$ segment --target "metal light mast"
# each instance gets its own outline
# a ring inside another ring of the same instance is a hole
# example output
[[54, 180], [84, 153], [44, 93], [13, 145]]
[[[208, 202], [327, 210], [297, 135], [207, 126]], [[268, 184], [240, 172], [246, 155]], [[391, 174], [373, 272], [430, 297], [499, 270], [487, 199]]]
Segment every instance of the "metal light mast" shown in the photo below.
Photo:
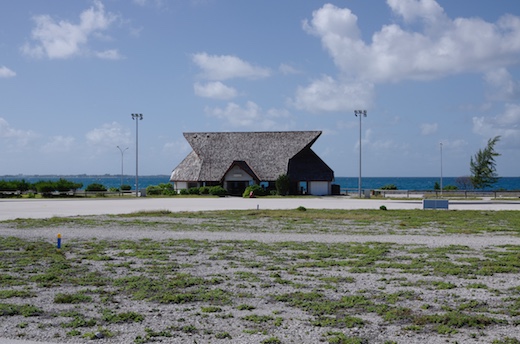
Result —
[[359, 117], [359, 173], [358, 186], [359, 198], [363, 197], [362, 196], [361, 190], [362, 182], [362, 117], [367, 117], [367, 111], [365, 110], [355, 110], [354, 112], [356, 117]]

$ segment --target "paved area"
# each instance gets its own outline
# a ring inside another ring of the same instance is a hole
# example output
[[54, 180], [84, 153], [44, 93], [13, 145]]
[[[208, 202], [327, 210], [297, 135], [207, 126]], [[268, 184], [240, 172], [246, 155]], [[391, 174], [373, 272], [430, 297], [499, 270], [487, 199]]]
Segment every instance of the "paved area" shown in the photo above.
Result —
[[[251, 199], [236, 197], [210, 198], [150, 198], [84, 199], [0, 199], [0, 220], [4, 220], [20, 218], [47, 218], [55, 216], [95, 215], [108, 214], [119, 214], [140, 211], [163, 210], [169, 210], [173, 212], [188, 211], [222, 210], [231, 209], [243, 210], [252, 209], [292, 209], [303, 206], [309, 209], [379, 209], [383, 204], [389, 209], [422, 209], [422, 202], [418, 200], [353, 199], [341, 197], [278, 198], [273, 199], [265, 198], [255, 198]], [[450, 201], [449, 208], [453, 210], [520, 210], [520, 201], [496, 201], [484, 200], [482, 201]]]

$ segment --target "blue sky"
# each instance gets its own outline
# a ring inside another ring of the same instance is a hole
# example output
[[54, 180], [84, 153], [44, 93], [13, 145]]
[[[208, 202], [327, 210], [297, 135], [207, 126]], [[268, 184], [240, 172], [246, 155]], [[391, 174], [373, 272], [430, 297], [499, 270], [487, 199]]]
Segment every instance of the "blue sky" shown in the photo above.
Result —
[[345, 0], [341, 1], [237, 0], [27, 0], [3, 2], [0, 17], [0, 174], [120, 174], [121, 148], [129, 147], [124, 154], [125, 173], [135, 173], [135, 123], [130, 114], [142, 112], [144, 119], [139, 122], [139, 174], [169, 174], [191, 150], [181, 133], [201, 131], [256, 131], [323, 130], [313, 149], [339, 176], [357, 177], [359, 169], [359, 120], [354, 114], [355, 109], [367, 109], [368, 116], [362, 119], [362, 176], [438, 176], [441, 172], [441, 141], [443, 176], [468, 176], [470, 158], [494, 136], [502, 135], [495, 149], [503, 155], [496, 159], [499, 176], [520, 176], [520, 3], [516, 1], [470, 0]]

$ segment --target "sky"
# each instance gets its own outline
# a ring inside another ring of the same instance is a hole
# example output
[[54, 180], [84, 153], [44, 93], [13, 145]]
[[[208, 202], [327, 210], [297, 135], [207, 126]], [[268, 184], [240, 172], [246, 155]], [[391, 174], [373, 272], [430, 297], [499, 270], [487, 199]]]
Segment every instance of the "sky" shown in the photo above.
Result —
[[[470, 159], [493, 137], [498, 136], [496, 165], [498, 176], [520, 177], [520, 1], [514, 0], [359, 0], [328, 1], [252, 0], [24, 0], [1, 2], [0, 15], [0, 175], [25, 174], [121, 174], [136, 174], [136, 132], [138, 139], [138, 167], [140, 175], [169, 174], [191, 150], [182, 132], [322, 130], [322, 134], [312, 148], [334, 171], [337, 177], [358, 177], [361, 144], [362, 175], [368, 177], [402, 177], [469, 176]], [[356, 117], [354, 110], [367, 110], [367, 117]], [[131, 114], [143, 114], [143, 120], [133, 120]]]

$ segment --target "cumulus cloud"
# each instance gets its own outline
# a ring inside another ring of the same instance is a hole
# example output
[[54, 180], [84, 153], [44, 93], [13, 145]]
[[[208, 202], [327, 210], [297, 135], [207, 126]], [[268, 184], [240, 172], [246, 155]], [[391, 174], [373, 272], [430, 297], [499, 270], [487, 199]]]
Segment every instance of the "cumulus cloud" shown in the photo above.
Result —
[[[96, 36], [101, 36], [117, 18], [114, 14], [105, 12], [104, 6], [100, 0], [94, 0], [92, 6], [80, 14], [79, 23], [76, 24], [66, 20], [54, 20], [50, 15], [40, 15], [33, 17], [36, 26], [31, 33], [32, 43], [27, 43], [22, 46], [22, 52], [26, 55], [37, 58], [62, 59], [80, 55], [89, 55], [91, 54], [88, 44], [91, 37]], [[120, 56], [113, 50], [108, 50], [103, 52], [94, 52], [93, 55], [102, 58], [112, 58]]]
[[109, 49], [111, 50], [107, 50], [98, 52], [95, 53], [95, 56], [102, 59], [113, 60], [119, 60], [123, 58], [123, 57], [118, 50], [114, 49]]
[[443, 9], [435, 0], [387, 0], [387, 3], [393, 11], [395, 13], [402, 17], [407, 22], [412, 22], [421, 19], [432, 23], [436, 23], [447, 19]]
[[489, 87], [490, 89], [489, 94], [490, 98], [500, 100], [507, 100], [520, 99], [520, 83], [513, 79], [512, 75], [504, 68], [500, 68], [498, 69], [489, 71], [485, 74], [484, 79]]
[[158, 7], [160, 8], [164, 6], [164, 0], [133, 0], [133, 1], [136, 5], [143, 6], [149, 6], [149, 5]]
[[211, 116], [218, 118], [227, 122], [233, 127], [252, 128], [265, 130], [274, 129], [280, 129], [276, 122], [281, 118], [287, 118], [291, 115], [285, 110], [272, 109], [265, 111], [254, 102], [248, 101], [244, 107], [232, 102], [228, 104], [225, 108], [206, 108], [206, 113]]
[[490, 138], [499, 135], [502, 137], [502, 141], [507, 144], [511, 144], [516, 146], [520, 145], [520, 105], [516, 104], [507, 104], [503, 113], [493, 117], [473, 117], [473, 131], [478, 134], [486, 138]]
[[304, 109], [311, 112], [351, 110], [368, 107], [372, 101], [373, 95], [373, 84], [364, 82], [344, 82], [336, 80], [329, 76], [323, 76], [322, 78], [314, 81], [309, 85], [304, 87], [298, 87], [294, 100], [289, 101], [292, 105], [299, 109]]
[[87, 143], [92, 146], [98, 147], [101, 150], [110, 149], [114, 149], [118, 145], [127, 145], [131, 143], [131, 134], [129, 130], [124, 130], [119, 123], [115, 122], [104, 124], [99, 128], [96, 128], [90, 131], [86, 135]]
[[421, 134], [427, 136], [425, 135], [430, 135], [436, 133], [438, 129], [438, 124], [436, 123], [423, 123], [421, 126]]
[[4, 66], [0, 66], [0, 78], [8, 78], [16, 76], [16, 73], [8, 68]]
[[448, 148], [450, 148], [452, 150], [464, 150], [467, 148], [468, 144], [468, 142], [466, 140], [462, 139], [456, 139], [452, 140], [448, 139], [443, 139], [442, 141], [443, 147]]
[[279, 67], [279, 71], [284, 75], [299, 74], [302, 72], [290, 65], [282, 63]]
[[4, 139], [11, 144], [18, 146], [24, 146], [32, 139], [36, 137], [35, 133], [31, 131], [16, 129], [10, 126], [10, 125], [4, 118], [0, 117], [0, 139]]
[[498, 66], [506, 66], [520, 61], [520, 17], [509, 15], [502, 16], [496, 23], [487, 22], [479, 18], [462, 18], [450, 19], [435, 0], [386, 0], [393, 13], [407, 21], [418, 21], [423, 24], [423, 31], [412, 31], [395, 24], [386, 25], [373, 34], [371, 42], [367, 43], [362, 40], [357, 22], [358, 18], [349, 9], [327, 4], [313, 13], [312, 19], [304, 21], [303, 27], [307, 32], [320, 38], [324, 49], [330, 54], [341, 73], [373, 82], [395, 82], [408, 79], [419, 80], [433, 79], [464, 72], [482, 72]]
[[[473, 72], [484, 73], [520, 63], [520, 16], [504, 15], [495, 22], [488, 22], [480, 18], [450, 18], [436, 0], [387, 0], [387, 4], [396, 17], [396, 23], [390, 23], [373, 33], [370, 41], [363, 39], [358, 23], [358, 18], [349, 8], [341, 8], [331, 4], [326, 4], [312, 13], [312, 18], [303, 21], [302, 28], [309, 34], [319, 38], [325, 51], [330, 55], [338, 69], [338, 75], [334, 77], [323, 77], [297, 89], [295, 97], [291, 102], [298, 108], [316, 112], [321, 111], [344, 111], [360, 107], [369, 107], [372, 98], [374, 86], [381, 83], [398, 82], [405, 80], [430, 80], [463, 73]], [[516, 85], [502, 81], [502, 93], [516, 93]], [[399, 25], [399, 19], [408, 25], [403, 26]], [[493, 81], [493, 77], [490, 73], [487, 77]]]
[[235, 56], [229, 55], [210, 55], [206, 53], [197, 53], [192, 56], [192, 60], [203, 72], [203, 77], [210, 80], [225, 80], [235, 78], [244, 78], [255, 79], [268, 77], [271, 73], [269, 69], [261, 67], [255, 66]]
[[236, 89], [228, 86], [219, 81], [209, 82], [204, 84], [198, 83], [194, 83], [194, 90], [196, 95], [202, 97], [216, 99], [228, 100], [236, 97], [238, 93]]

